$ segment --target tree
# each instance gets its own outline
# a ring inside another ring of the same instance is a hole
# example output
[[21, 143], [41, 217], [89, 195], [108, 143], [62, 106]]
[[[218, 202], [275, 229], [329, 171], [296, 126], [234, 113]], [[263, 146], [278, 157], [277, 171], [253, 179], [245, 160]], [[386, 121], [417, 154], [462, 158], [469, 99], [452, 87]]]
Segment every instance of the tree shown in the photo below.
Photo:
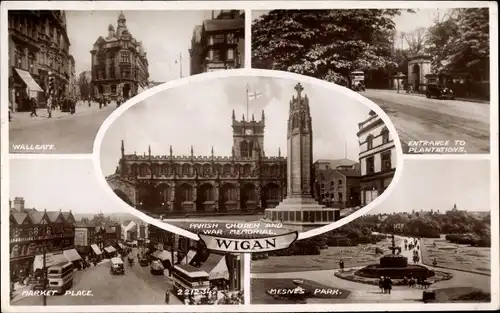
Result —
[[477, 79], [487, 76], [489, 69], [489, 59], [490, 55], [489, 42], [489, 8], [466, 8], [464, 9], [455, 9], [453, 14], [443, 22], [437, 24], [431, 28], [429, 39], [429, 52], [435, 56], [434, 65], [439, 71], [455, 73], [464, 72]]
[[80, 220], [81, 223], [86, 225], [90, 224], [90, 220], [86, 217], [82, 217]]
[[252, 67], [294, 72], [345, 85], [349, 84], [349, 76], [352, 71], [378, 69], [396, 66], [393, 60], [394, 33], [395, 25], [392, 18], [400, 13], [400, 10], [390, 9], [367, 9], [343, 10], [274, 10], [256, 20], [252, 27]]
[[80, 92], [80, 95], [81, 99], [86, 99], [91, 95], [92, 91], [92, 87], [89, 79], [87, 76], [87, 72], [83, 72], [79, 75], [77, 84], [78, 84]]
[[411, 32], [402, 34], [403, 37], [408, 46], [408, 51], [411, 55], [415, 55], [424, 52], [425, 48], [426, 39], [428, 30], [425, 28], [421, 27], [416, 29]]

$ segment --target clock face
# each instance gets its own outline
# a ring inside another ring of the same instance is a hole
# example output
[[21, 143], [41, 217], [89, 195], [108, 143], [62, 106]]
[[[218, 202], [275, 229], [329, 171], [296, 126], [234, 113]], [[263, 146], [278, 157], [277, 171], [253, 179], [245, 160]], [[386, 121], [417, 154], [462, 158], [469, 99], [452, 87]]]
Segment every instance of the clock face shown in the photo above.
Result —
[[246, 135], [252, 135], [253, 133], [254, 132], [250, 129], [246, 129], [245, 132]]

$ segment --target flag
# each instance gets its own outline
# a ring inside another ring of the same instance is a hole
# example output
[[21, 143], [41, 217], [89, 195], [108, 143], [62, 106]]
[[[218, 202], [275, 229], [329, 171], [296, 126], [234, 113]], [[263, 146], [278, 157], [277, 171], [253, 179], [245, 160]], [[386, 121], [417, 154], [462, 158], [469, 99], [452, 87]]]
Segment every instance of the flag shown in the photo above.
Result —
[[257, 91], [251, 92], [249, 90], [248, 95], [248, 100], [255, 100], [263, 95], [261, 94], [263, 93], [261, 93]]

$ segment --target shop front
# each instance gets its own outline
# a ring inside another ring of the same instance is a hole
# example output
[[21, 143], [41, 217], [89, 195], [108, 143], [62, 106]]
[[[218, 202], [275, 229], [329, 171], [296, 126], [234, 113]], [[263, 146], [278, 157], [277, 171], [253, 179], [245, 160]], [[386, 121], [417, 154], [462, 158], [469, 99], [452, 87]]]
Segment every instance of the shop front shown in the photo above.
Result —
[[28, 71], [22, 70], [14, 67], [14, 73], [15, 71], [13, 82], [12, 81], [13, 96], [11, 96], [13, 109], [14, 112], [23, 111], [27, 111], [31, 110], [31, 106], [29, 100], [31, 98], [36, 98], [38, 106], [39, 93], [44, 93], [44, 91], [39, 85]]

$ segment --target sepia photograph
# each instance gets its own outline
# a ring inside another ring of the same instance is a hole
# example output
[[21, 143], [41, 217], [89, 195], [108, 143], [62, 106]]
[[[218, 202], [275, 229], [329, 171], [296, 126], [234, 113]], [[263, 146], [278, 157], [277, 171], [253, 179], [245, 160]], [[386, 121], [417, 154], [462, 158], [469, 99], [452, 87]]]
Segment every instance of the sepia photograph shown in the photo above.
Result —
[[485, 153], [490, 152], [490, 10], [487, 6], [480, 8], [364, 9], [306, 10], [282, 10], [252, 11], [252, 68], [287, 71], [310, 76], [345, 86], [360, 93], [380, 106], [390, 117], [398, 131], [405, 153], [415, 154], [430, 153], [438, 154]]
[[[91, 160], [10, 160], [12, 172], [10, 182], [9, 217], [10, 303], [15, 306], [102, 305], [162, 305], [243, 304], [244, 254], [223, 254], [209, 251], [202, 243], [164, 230], [149, 224], [117, 207], [115, 202], [104, 193], [97, 182]], [[56, 170], [59, 174], [53, 175]]]
[[145, 90], [169, 81], [205, 72], [244, 67], [244, 11], [233, 10], [153, 11], [132, 11], [94, 10], [90, 11], [32, 10], [8, 10], [8, 81], [10, 153], [92, 153], [95, 136], [102, 123], [112, 111], [129, 99]]
[[[490, 185], [490, 160], [437, 160], [405, 160], [401, 178], [395, 189], [382, 204], [355, 220], [334, 230], [296, 242], [288, 249], [252, 255], [251, 272], [251, 304], [383, 303], [488, 303], [492, 300], [491, 279], [491, 220]], [[442, 176], [435, 173], [447, 173]]]
[[[131, 207], [157, 219], [182, 227], [193, 227], [187, 230], [200, 232], [203, 227], [193, 229], [196, 221], [202, 224], [217, 223], [218, 227], [257, 228], [256, 224], [277, 226], [279, 232], [304, 231], [333, 223], [367, 206], [388, 188], [396, 171], [397, 157], [396, 141], [381, 117], [364, 104], [341, 93], [288, 79], [257, 76], [236, 76], [206, 80], [162, 91], [147, 99], [130, 107], [111, 124], [104, 134], [100, 150], [101, 171], [109, 186], [117, 196]], [[235, 222], [247, 222], [250, 226], [234, 226]]]

